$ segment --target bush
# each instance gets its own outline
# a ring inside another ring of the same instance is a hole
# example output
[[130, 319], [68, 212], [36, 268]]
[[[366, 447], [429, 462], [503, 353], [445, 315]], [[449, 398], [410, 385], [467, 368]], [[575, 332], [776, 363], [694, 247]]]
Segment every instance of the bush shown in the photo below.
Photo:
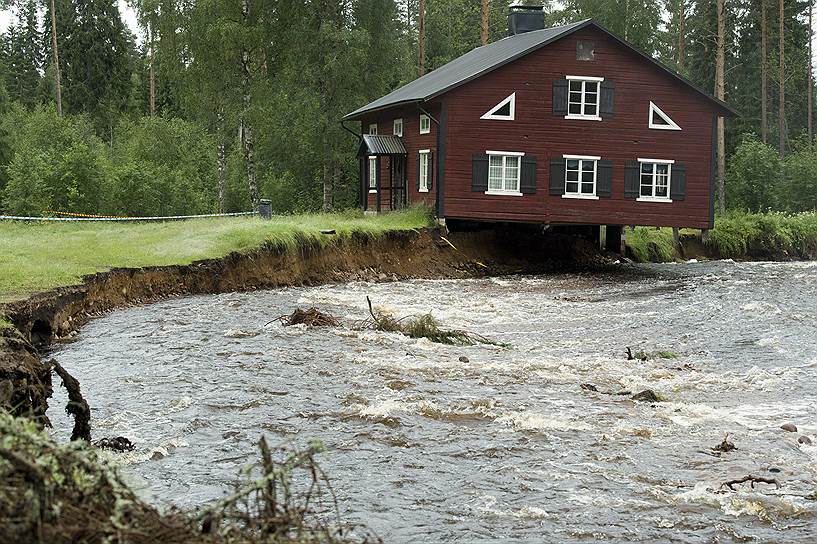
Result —
[[39, 108], [29, 113], [16, 108], [4, 120], [4, 124], [13, 126], [12, 158], [8, 168], [8, 182], [4, 190], [4, 204], [8, 211], [15, 214], [38, 215], [49, 210], [89, 213], [96, 213], [100, 208], [102, 190], [111, 169], [104, 144], [89, 128], [89, 122], [84, 116], [60, 117], [53, 108]]
[[633, 259], [639, 262], [666, 262], [675, 260], [675, 248], [671, 229], [664, 228], [660, 229], [649, 227], [637, 227], [634, 231], [630, 230], [626, 230], [626, 244], [632, 255]]
[[763, 143], [753, 134], [746, 134], [730, 159], [728, 166], [726, 181], [727, 196], [726, 200], [730, 208], [753, 211], [762, 211], [773, 207], [776, 203], [776, 196], [781, 190], [782, 167], [778, 152], [770, 146]]
[[793, 153], [787, 156], [784, 163], [785, 175], [785, 180], [782, 190], [782, 204], [781, 208], [792, 212], [796, 212], [817, 210], [817, 143], [802, 139], [795, 143]]
[[817, 213], [813, 212], [790, 214], [779, 212], [771, 212], [759, 214], [731, 211], [717, 219], [715, 227], [710, 233], [710, 245], [720, 257], [736, 259], [750, 257], [758, 258], [811, 257], [817, 252]]

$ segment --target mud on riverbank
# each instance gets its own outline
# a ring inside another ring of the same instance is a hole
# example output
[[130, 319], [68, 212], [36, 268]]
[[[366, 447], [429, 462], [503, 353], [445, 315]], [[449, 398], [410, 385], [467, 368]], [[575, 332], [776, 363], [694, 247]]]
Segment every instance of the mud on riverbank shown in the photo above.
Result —
[[354, 234], [323, 245], [303, 239], [294, 250], [270, 244], [248, 253], [231, 253], [223, 258], [196, 262], [189, 265], [118, 269], [86, 276], [81, 284], [36, 294], [26, 300], [0, 306], [0, 314], [15, 327], [0, 329], [0, 406], [4, 405], [16, 415], [31, 417], [48, 424], [45, 413], [52, 388], [49, 365], [40, 360], [40, 353], [53, 342], [70, 341], [82, 325], [95, 317], [115, 309], [180, 296], [362, 280], [387, 281], [411, 278], [461, 278], [514, 273], [531, 273], [557, 268], [603, 265], [605, 259], [590, 242], [559, 235], [543, 235], [535, 231], [503, 230], [442, 234], [435, 230], [391, 232], [378, 237]]

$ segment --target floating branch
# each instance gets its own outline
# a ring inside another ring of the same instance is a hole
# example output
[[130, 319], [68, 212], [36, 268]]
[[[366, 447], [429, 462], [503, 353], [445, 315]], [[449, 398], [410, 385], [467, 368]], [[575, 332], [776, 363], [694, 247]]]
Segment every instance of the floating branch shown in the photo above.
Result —
[[728, 432], [725, 437], [721, 443], [711, 448], [714, 452], [725, 453], [733, 451], [737, 449], [733, 442], [728, 441], [729, 435]]
[[356, 328], [361, 329], [367, 328], [387, 332], [398, 332], [412, 338], [426, 338], [433, 342], [451, 345], [468, 346], [479, 344], [493, 345], [503, 347], [511, 347], [506, 343], [498, 342], [476, 333], [462, 330], [441, 329], [438, 322], [430, 313], [419, 316], [406, 317], [398, 319], [387, 314], [375, 313], [371, 300], [367, 295], [367, 300], [370, 318], [357, 323]]
[[748, 475], [742, 478], [723, 482], [720, 487], [722, 489], [726, 487], [733, 491], [735, 490], [733, 486], [748, 482], [750, 482], [750, 486], [754, 489], [756, 483], [774, 484], [777, 488], [781, 488], [779, 481], [773, 478], [768, 478], [750, 475]]
[[285, 326], [291, 326], [301, 324], [312, 327], [325, 326], [336, 326], [340, 323], [337, 318], [329, 314], [323, 312], [313, 307], [306, 310], [296, 309], [291, 315], [279, 317], [280, 323]]

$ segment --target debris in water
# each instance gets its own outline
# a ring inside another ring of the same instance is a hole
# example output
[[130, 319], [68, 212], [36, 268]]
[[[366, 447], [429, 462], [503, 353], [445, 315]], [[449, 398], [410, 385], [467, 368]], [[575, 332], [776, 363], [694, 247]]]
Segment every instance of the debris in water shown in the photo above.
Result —
[[629, 346], [626, 348], [627, 356], [627, 360], [635, 360], [637, 359], [641, 361], [647, 361], [647, 354], [642, 351], [639, 351], [634, 354]]
[[733, 486], [748, 482], [750, 482], [750, 486], [754, 489], [756, 483], [774, 484], [779, 489], [781, 486], [777, 479], [750, 475], [747, 476], [737, 479], [727, 481], [722, 483], [720, 487], [722, 489], [726, 487], [733, 491], [735, 490]]
[[451, 345], [468, 346], [479, 344], [485, 344], [503, 347], [510, 347], [509, 344], [498, 342], [478, 334], [462, 330], [453, 330], [441, 329], [438, 322], [430, 313], [419, 316], [402, 318], [398, 319], [386, 314], [376, 314], [373, 309], [372, 303], [368, 295], [366, 298], [371, 318], [364, 320], [358, 324], [357, 328], [371, 328], [375, 330], [387, 332], [398, 332], [413, 338], [426, 338], [433, 342]]
[[581, 389], [589, 391], [598, 392], [598, 388], [594, 385], [592, 384], [586, 383], [580, 385]]
[[302, 324], [312, 327], [327, 326], [338, 326], [339, 320], [331, 315], [323, 312], [313, 307], [306, 310], [298, 308], [290, 316], [282, 316], [278, 319], [283, 326], [290, 326]]
[[648, 402], [652, 403], [661, 401], [661, 399], [653, 390], [647, 389], [636, 394], [631, 397], [631, 400], [642, 402]]
[[648, 352], [641, 350], [633, 352], [631, 348], [627, 346], [626, 350], [627, 356], [627, 360], [635, 360], [646, 361], [649, 359], [678, 359], [679, 355], [675, 352], [667, 350]]
[[90, 407], [81, 394], [79, 382], [72, 376], [55, 360], [51, 360], [50, 364], [55, 373], [62, 379], [62, 384], [66, 388], [69, 400], [65, 408], [66, 413], [74, 417], [74, 427], [72, 433], [71, 440], [84, 440], [87, 442], [91, 442], [90, 411]]
[[737, 449], [733, 443], [728, 440], [729, 436], [728, 432], [725, 437], [721, 443], [713, 447], [712, 449], [714, 452], [725, 453], [733, 451]]
[[110, 438], [106, 437], [96, 441], [92, 444], [102, 449], [107, 449], [120, 452], [131, 451], [135, 450], [136, 447], [128, 438], [119, 436]]
[[787, 423], [779, 427], [782, 429], [789, 432], [797, 432], [798, 430], [797, 426], [791, 423]]

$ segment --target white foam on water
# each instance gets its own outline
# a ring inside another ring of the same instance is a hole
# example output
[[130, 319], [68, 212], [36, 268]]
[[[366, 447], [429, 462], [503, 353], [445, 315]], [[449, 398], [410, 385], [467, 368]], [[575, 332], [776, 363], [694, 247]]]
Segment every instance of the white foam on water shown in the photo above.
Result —
[[533, 412], [518, 412], [498, 417], [495, 421], [509, 426], [518, 431], [545, 431], [549, 430], [562, 431], [590, 431], [594, 429], [592, 425], [580, 420]]
[[[764, 520], [772, 520], [795, 517], [807, 513], [817, 513], [817, 507], [806, 503], [802, 497], [780, 494], [774, 490], [764, 493], [757, 490], [721, 491], [708, 482], [698, 482], [691, 490], [675, 494], [657, 490], [655, 495], [673, 505], [692, 504], [701, 504], [718, 508], [726, 514], [736, 517], [745, 516], [755, 517]], [[757, 484], [763, 487], [767, 484]]]
[[765, 314], [769, 313], [774, 314], [779, 314], [783, 312], [780, 307], [775, 304], [767, 302], [757, 301], [752, 301], [740, 307], [741, 310], [748, 312], [760, 313]]

